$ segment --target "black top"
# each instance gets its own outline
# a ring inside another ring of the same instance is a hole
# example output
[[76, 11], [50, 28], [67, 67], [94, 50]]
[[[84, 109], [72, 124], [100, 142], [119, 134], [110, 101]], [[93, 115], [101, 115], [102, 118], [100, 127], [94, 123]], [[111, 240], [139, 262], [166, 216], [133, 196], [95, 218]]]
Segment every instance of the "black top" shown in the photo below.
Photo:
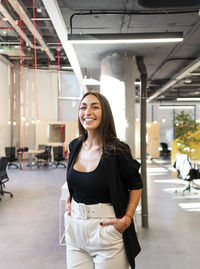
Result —
[[69, 171], [68, 178], [68, 183], [69, 187], [73, 190], [73, 197], [76, 202], [81, 203], [88, 204], [109, 203], [111, 202], [109, 195], [108, 188], [108, 182], [107, 184], [102, 164], [103, 160], [101, 158], [97, 168], [90, 172], [82, 172], [78, 171], [73, 168], [75, 160], [74, 158], [74, 161], [72, 165], [72, 169]]

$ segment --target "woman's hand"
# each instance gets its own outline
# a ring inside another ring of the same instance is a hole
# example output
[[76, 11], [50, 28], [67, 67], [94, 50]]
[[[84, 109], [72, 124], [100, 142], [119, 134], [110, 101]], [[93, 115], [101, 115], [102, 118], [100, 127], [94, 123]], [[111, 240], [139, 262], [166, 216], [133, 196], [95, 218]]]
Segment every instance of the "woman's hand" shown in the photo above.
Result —
[[71, 215], [71, 197], [69, 194], [66, 200], [65, 208], [65, 212], [69, 215]]
[[104, 226], [109, 225], [113, 225], [115, 229], [119, 232], [123, 234], [124, 231], [130, 226], [132, 221], [130, 216], [125, 215], [124, 217], [120, 218], [110, 219], [100, 223], [100, 225]]

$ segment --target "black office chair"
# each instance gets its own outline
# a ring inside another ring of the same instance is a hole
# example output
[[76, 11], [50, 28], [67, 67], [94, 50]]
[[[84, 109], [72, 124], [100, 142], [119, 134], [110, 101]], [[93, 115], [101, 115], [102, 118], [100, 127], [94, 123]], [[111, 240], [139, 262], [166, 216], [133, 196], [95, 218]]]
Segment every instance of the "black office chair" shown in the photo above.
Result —
[[63, 146], [55, 146], [57, 147], [53, 147], [54, 165], [55, 163], [56, 167], [56, 168], [60, 165], [64, 167], [65, 169], [66, 167], [66, 165], [60, 161], [64, 161], [65, 159], [64, 154], [64, 150]]
[[17, 161], [17, 158], [15, 156], [15, 147], [5, 147], [5, 153], [7, 158], [8, 156], [8, 167], [9, 169], [12, 165], [13, 166], [17, 168], [19, 168], [17, 164], [13, 163], [13, 162]]
[[[13, 194], [11, 192], [5, 191], [2, 189], [5, 188], [5, 183], [9, 180], [6, 170], [7, 165], [8, 161], [8, 158], [6, 157], [1, 157], [0, 160], [0, 195], [9, 194], [10, 194], [10, 197], [13, 197]], [[1, 201], [1, 197], [0, 199]]]
[[198, 169], [195, 169], [193, 168], [189, 158], [186, 154], [183, 154], [177, 153], [175, 157], [174, 167], [177, 171], [177, 176], [182, 179], [188, 181], [188, 185], [187, 186], [183, 191], [183, 194], [185, 191], [189, 191], [190, 192], [192, 187], [196, 189], [200, 189], [199, 188], [196, 183], [196, 186], [192, 184], [193, 182], [193, 180], [198, 179], [200, 175]]
[[168, 149], [168, 144], [164, 142], [161, 142], [160, 145], [162, 149], [162, 151], [160, 153], [161, 156], [168, 156], [166, 157], [170, 156], [171, 151]]
[[44, 149], [44, 153], [43, 151], [43, 153], [36, 154], [37, 161], [36, 164], [39, 169], [40, 165], [49, 166], [49, 164], [51, 161], [52, 156], [51, 155], [51, 146], [49, 146], [45, 145], [45, 148], [43, 148], [43, 145], [39, 145], [38, 148], [39, 149]]

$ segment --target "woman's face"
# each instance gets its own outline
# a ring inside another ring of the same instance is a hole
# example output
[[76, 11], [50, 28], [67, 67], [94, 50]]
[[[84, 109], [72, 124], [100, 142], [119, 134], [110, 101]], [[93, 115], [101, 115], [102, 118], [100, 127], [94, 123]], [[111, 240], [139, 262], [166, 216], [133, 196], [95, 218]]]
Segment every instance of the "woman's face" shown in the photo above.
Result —
[[87, 131], [92, 130], [94, 130], [98, 128], [101, 122], [102, 114], [102, 108], [100, 102], [97, 97], [91, 94], [89, 95], [87, 95], [81, 102], [79, 109], [79, 118], [82, 125]]

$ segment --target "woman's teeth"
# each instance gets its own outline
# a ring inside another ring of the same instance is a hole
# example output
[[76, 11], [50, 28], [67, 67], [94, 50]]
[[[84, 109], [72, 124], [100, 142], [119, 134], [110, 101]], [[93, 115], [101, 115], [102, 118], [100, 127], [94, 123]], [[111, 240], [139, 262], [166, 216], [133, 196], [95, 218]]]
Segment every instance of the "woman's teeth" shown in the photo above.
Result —
[[94, 119], [85, 119], [85, 121], [89, 122], [94, 121]]

